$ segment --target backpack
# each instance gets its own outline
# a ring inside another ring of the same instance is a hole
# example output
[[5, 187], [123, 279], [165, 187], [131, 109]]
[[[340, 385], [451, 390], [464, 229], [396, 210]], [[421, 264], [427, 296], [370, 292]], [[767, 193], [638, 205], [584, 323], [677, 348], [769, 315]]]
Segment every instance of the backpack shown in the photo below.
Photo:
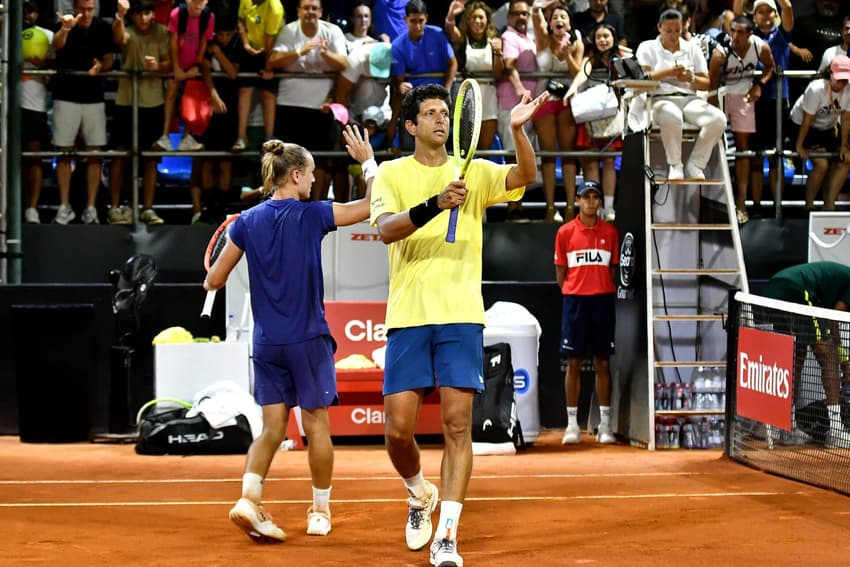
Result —
[[480, 443], [500, 443], [512, 442], [516, 448], [521, 448], [525, 445], [518, 416], [514, 388], [514, 373], [511, 360], [511, 352], [509, 343], [502, 342], [484, 347], [484, 361], [483, 370], [484, 390], [476, 394], [473, 401], [472, 418], [472, 441]]
[[[188, 23], [188, 6], [182, 2], [178, 6], [178, 35], [183, 35], [186, 31]], [[203, 38], [207, 30], [210, 18], [212, 12], [209, 6], [205, 6], [200, 14], [199, 31], [200, 38]]]
[[[233, 454], [246, 454], [253, 440], [251, 429], [247, 418], [241, 414], [237, 416], [235, 425], [213, 428], [202, 414], [185, 417], [191, 406], [157, 410], [157, 404], [149, 402], [140, 412], [144, 417], [139, 418], [137, 443], [135, 449], [138, 454], [150, 455]], [[148, 408], [153, 408], [146, 414]]]

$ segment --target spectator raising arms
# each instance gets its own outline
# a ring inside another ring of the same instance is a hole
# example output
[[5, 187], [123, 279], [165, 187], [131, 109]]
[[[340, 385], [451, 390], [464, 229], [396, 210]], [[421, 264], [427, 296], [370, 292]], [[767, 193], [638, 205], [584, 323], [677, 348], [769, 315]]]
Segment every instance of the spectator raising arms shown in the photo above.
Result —
[[[653, 94], [651, 121], [659, 127], [668, 166], [667, 179], [680, 181], [686, 179], [705, 180], [705, 170], [714, 147], [722, 137], [726, 124], [725, 116], [719, 109], [709, 104], [696, 94], [696, 90], [706, 90], [708, 86], [707, 62], [698, 44], [682, 39], [682, 16], [678, 11], [671, 9], [661, 13], [657, 26], [659, 33], [658, 38], [642, 42], [637, 49], [636, 58], [651, 80], [661, 81]], [[682, 162], [682, 130], [685, 122], [696, 126], [699, 130], [686, 167]]]
[[[498, 35], [492, 21], [492, 9], [482, 1], [476, 0], [465, 4], [460, 0], [454, 0], [450, 5], [444, 28], [452, 43], [458, 62], [458, 66], [462, 73], [476, 78], [480, 81], [483, 109], [478, 149], [491, 149], [497, 131], [498, 121], [498, 102], [494, 80], [502, 75], [504, 69], [501, 39]], [[459, 25], [456, 24], [456, 18], [462, 14]]]
[[[531, 8], [536, 46], [537, 70], [556, 74], [555, 79], [568, 88], [579, 69], [584, 53], [584, 45], [581, 34], [572, 29], [569, 12], [564, 5], [551, 3], [547, 9], [538, 6]], [[540, 150], [549, 152], [574, 150], [576, 137], [576, 124], [568, 104], [564, 99], [565, 92], [555, 93], [550, 92], [546, 103], [532, 119]], [[541, 156], [541, 167], [544, 195], [546, 203], [545, 222], [562, 221], [555, 208], [556, 158], [552, 156]], [[561, 158], [563, 175], [566, 192], [566, 219], [574, 217], [576, 164], [574, 158]], [[547, 92], [548, 78], [542, 78], [536, 83], [535, 92], [538, 96]]]

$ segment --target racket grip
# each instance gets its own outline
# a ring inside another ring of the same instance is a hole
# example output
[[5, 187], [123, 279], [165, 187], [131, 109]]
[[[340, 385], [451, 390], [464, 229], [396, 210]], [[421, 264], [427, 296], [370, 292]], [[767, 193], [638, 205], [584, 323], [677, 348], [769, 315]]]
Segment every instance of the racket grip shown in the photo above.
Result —
[[450, 212], [448, 227], [445, 241], [448, 243], [454, 243], [456, 236], [456, 230], [458, 218], [458, 207], [454, 207]]
[[203, 307], [201, 314], [201, 318], [205, 319], [209, 319], [212, 311], [214, 301], [216, 294], [216, 290], [212, 290], [207, 292]]

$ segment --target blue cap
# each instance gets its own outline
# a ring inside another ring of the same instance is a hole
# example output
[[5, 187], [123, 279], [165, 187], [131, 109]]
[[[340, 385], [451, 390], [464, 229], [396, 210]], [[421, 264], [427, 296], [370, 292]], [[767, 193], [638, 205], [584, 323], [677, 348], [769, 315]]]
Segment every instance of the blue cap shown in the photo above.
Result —
[[583, 182], [578, 188], [577, 191], [577, 195], [580, 197], [589, 191], [596, 191], [602, 197], [602, 191], [597, 182], [590, 180]]

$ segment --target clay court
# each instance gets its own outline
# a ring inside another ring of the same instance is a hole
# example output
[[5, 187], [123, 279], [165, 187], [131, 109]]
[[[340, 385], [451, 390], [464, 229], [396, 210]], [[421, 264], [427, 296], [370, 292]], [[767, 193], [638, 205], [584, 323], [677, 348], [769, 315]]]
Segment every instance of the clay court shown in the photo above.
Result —
[[[304, 534], [310, 491], [305, 450], [279, 453], [265, 487], [266, 507], [288, 534], [288, 541], [280, 545], [254, 545], [227, 520], [227, 512], [239, 493], [244, 456], [138, 456], [131, 445], [91, 444], [26, 444], [13, 437], [0, 437], [0, 556], [6, 565], [348, 565], [428, 566], [427, 552], [409, 552], [404, 545], [405, 494], [381, 446], [338, 446], [332, 498], [333, 530], [325, 539]], [[763, 473], [728, 460], [720, 451], [650, 451], [626, 446], [597, 446], [589, 437], [579, 447], [561, 447], [559, 431], [547, 431], [522, 455], [477, 457], [459, 534], [460, 550], [468, 567], [592, 565], [616, 566], [663, 565], [845, 565], [850, 551], [850, 507], [845, 496]], [[439, 445], [424, 445], [423, 468], [427, 478], [437, 479], [441, 449]]]

